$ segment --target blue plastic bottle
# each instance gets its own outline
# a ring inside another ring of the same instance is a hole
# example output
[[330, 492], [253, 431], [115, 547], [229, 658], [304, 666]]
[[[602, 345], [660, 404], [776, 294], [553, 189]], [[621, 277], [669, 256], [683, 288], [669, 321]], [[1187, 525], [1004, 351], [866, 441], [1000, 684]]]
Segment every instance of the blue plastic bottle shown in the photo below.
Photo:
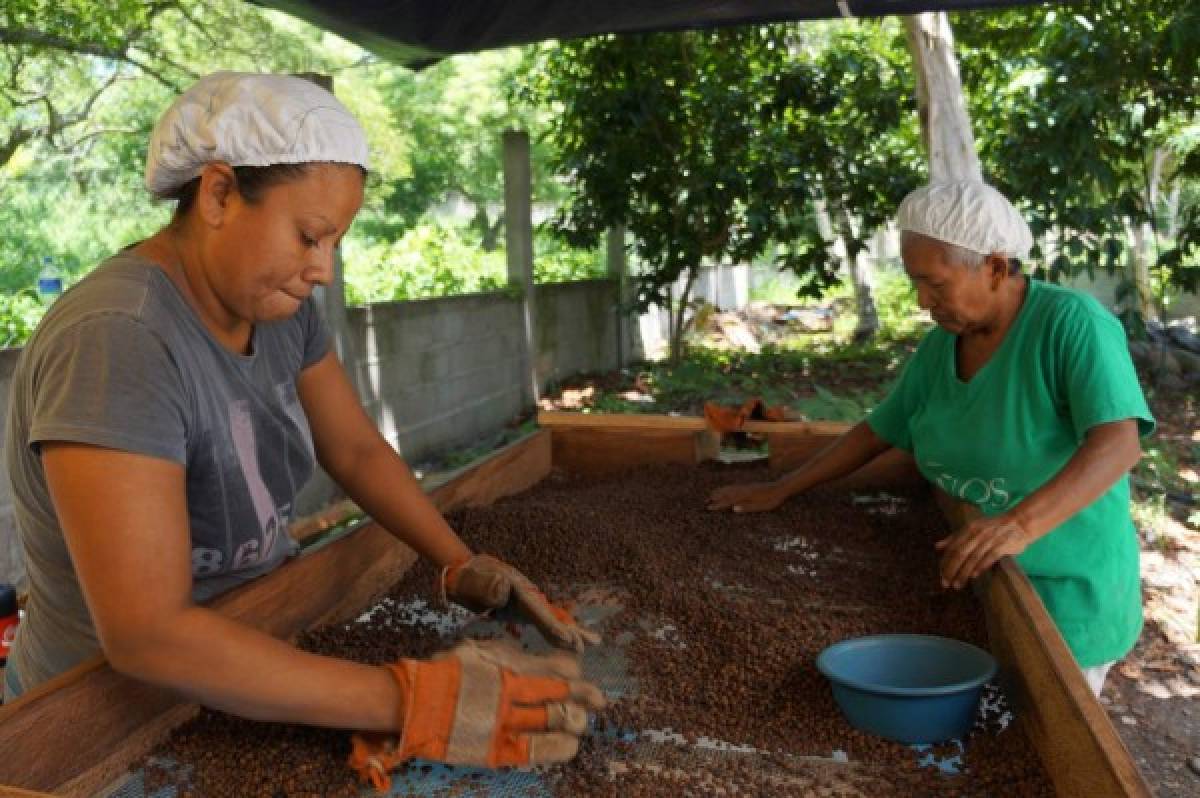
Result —
[[63, 278], [51, 256], [44, 256], [42, 260], [42, 268], [37, 277], [37, 292], [47, 304], [52, 303], [63, 291]]

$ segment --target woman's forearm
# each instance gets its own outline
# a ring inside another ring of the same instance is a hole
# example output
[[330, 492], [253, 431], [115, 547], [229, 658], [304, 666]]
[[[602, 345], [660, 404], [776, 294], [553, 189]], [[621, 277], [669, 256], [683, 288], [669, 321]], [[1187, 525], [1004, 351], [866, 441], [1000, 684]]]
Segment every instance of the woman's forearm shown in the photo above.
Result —
[[889, 444], [873, 432], [865, 420], [857, 424], [801, 466], [780, 478], [776, 483], [784, 494], [789, 497], [825, 483], [849, 475], [890, 448]]
[[472, 552], [453, 530], [427, 496], [407, 465], [381, 437], [377, 443], [361, 456], [352, 458], [353, 467], [332, 475], [352, 499], [377, 522], [424, 557], [441, 566], [451, 565], [469, 558]]
[[297, 389], [309, 423], [318, 460], [327, 472], [361, 508], [385, 528], [424, 557], [442, 567], [466, 560], [472, 553], [450, 527], [426, 496], [407, 465], [380, 433], [378, 427], [364, 412], [357, 395], [335, 353], [329, 352], [325, 357], [302, 372], [297, 382]]
[[1050, 480], [1013, 508], [1012, 513], [1021, 522], [1031, 541], [1044, 536], [1099, 498], [1136, 464], [1141, 455], [1136, 419], [1129, 419], [1096, 426], [1089, 430], [1083, 443], [1063, 468]]
[[397, 731], [399, 692], [394, 679], [386, 669], [308, 653], [203, 607], [187, 607], [148, 628], [140, 628], [127, 639], [102, 640], [105, 652], [113, 668], [134, 678], [179, 691], [202, 705], [257, 720], [376, 731]]

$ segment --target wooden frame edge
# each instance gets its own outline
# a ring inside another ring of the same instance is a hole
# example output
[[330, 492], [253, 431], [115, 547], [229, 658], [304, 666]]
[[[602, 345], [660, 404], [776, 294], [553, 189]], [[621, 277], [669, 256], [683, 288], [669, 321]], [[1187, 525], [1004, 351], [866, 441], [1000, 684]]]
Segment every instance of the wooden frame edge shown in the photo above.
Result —
[[[693, 416], [658, 414], [613, 414], [554, 411], [539, 411], [537, 415], [538, 425], [543, 428], [602, 429], [638, 429], [699, 431], [709, 429], [704, 417]], [[839, 422], [817, 421], [782, 421], [778, 422], [746, 421], [740, 431], [757, 434], [782, 433], [796, 435], [806, 433], [819, 434], [844, 431], [849, 425]]]
[[1006, 557], [999, 563], [981, 590], [994, 655], [1007, 670], [1018, 702], [1016, 714], [1041, 757], [1059, 795], [1068, 796], [1150, 798], [1152, 792], [1106, 712], [1092, 692], [1074, 658], [1027, 576], [1012, 558]]
[[[1107, 714], [1087, 684], [1081, 670], [1028, 577], [1011, 557], [1004, 557], [977, 591], [983, 604], [993, 656], [999, 661], [1016, 713], [1041, 758], [1059, 794], [1069, 796], [1149, 798], [1152, 793]], [[936, 489], [938, 503], [954, 529], [980, 516], [978, 509]]]

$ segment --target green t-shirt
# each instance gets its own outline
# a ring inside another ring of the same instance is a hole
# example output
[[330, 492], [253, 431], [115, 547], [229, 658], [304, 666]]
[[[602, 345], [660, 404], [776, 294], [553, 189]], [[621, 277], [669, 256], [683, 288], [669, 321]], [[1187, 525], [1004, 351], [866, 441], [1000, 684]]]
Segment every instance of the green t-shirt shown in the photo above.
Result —
[[[1155, 428], [1128, 352], [1125, 334], [1118, 320], [1093, 298], [1061, 287], [1030, 279], [1026, 299], [999, 348], [969, 383], [957, 379], [956, 336], [938, 327], [926, 334], [892, 391], [867, 419], [870, 427], [891, 445], [914, 454], [919, 469], [929, 480], [957, 498], [972, 502], [988, 517], [1006, 512], [1052, 478], [1074, 455], [1091, 426], [1136, 417], [1142, 436]], [[1117, 660], [1133, 648], [1142, 624], [1138, 545], [1129, 510], [1129, 484], [1125, 475], [1093, 503], [1038, 540], [1017, 557], [1082, 668]]]

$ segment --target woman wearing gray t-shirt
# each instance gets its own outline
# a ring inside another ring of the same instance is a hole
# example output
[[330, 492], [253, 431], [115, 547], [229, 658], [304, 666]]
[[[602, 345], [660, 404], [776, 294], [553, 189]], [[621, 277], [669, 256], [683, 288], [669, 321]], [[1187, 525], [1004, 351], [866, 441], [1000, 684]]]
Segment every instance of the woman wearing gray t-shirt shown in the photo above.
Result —
[[330, 93], [300, 77], [220, 73], [206, 77], [178, 98], [159, 122], [150, 141], [146, 181], [154, 195], [177, 200], [174, 219], [154, 236], [107, 261], [57, 302], [28, 344], [14, 375], [6, 454], [29, 577], [29, 599], [5, 679], [9, 699], [101, 652], [120, 673], [181, 691], [202, 704], [247, 717], [405, 735], [398, 746], [376, 734], [355, 737], [355, 766], [377, 781], [410, 755], [493, 767], [570, 759], [586, 726], [586, 712], [604, 701], [570, 656], [534, 657], [497, 644], [465, 644], [432, 662], [408, 659], [383, 668], [310, 654], [207, 609], [200, 601], [278, 566], [294, 549], [287, 533], [296, 495], [318, 463], [379, 524], [442, 568], [442, 588], [450, 598], [477, 611], [512, 601], [559, 647], [579, 649], [598, 638], [544, 598], [514, 567], [468, 549], [425, 496], [408, 467], [368, 419], [330, 343], [310, 293], [333, 280], [334, 251], [362, 204], [368, 147], [360, 125]]

